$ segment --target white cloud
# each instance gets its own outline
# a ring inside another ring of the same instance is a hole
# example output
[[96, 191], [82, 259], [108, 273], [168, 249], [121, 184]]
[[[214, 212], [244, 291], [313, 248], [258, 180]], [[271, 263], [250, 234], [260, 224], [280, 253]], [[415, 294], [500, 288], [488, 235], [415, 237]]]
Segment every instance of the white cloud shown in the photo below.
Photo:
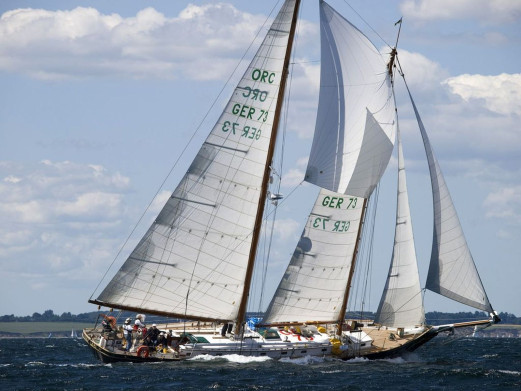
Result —
[[275, 230], [275, 234], [278, 240], [286, 241], [287, 240], [292, 239], [294, 240], [300, 232], [297, 232], [301, 229], [301, 225], [293, 219], [276, 219], [274, 228]]
[[301, 158], [297, 159], [295, 167], [289, 169], [283, 175], [281, 183], [283, 187], [293, 187], [297, 186], [301, 184], [306, 184], [306, 182], [303, 182], [305, 176], [305, 172], [309, 158], [308, 156]]
[[496, 191], [489, 194], [483, 204], [487, 211], [486, 216], [492, 218], [499, 218], [516, 223], [518, 223], [521, 219], [521, 186], [516, 186], [500, 188]]
[[[26, 74], [39, 79], [60, 79], [99, 76], [111, 76], [141, 78], [165, 78], [170, 79], [182, 76], [203, 80], [223, 77], [228, 74], [227, 58], [234, 58], [233, 63], [251, 41], [266, 18], [241, 12], [229, 4], [218, 3], [200, 6], [190, 5], [182, 11], [178, 17], [169, 18], [152, 8], [143, 9], [134, 16], [125, 18], [116, 14], [104, 15], [94, 8], [77, 7], [71, 10], [59, 11], [26, 8], [7, 11], [0, 17], [0, 70]], [[212, 66], [208, 67], [208, 57], [213, 59]]]
[[[125, 221], [128, 208], [124, 201], [125, 193], [129, 191], [129, 179], [118, 173], [112, 173], [100, 165], [85, 165], [68, 161], [60, 162], [45, 160], [36, 166], [28, 167], [8, 162], [0, 162], [0, 175], [20, 179], [0, 182], [0, 266], [5, 272], [29, 270], [34, 274], [62, 273], [73, 280], [79, 274], [86, 272], [83, 277], [103, 272], [112, 259], [121, 241], [120, 224]], [[93, 264], [99, 267], [95, 269], [90, 268]]]
[[431, 60], [419, 53], [414, 53], [403, 49], [399, 51], [399, 60], [406, 78], [408, 85], [416, 92], [423, 92], [428, 91], [431, 93], [435, 91], [439, 86], [440, 82], [449, 76], [448, 71], [444, 69], [437, 63]]
[[466, 101], [475, 100], [479, 101], [487, 109], [493, 112], [505, 115], [515, 114], [521, 117], [521, 74], [503, 74], [494, 76], [474, 75], [465, 74], [449, 78], [443, 82], [451, 89], [452, 93], [456, 94]]
[[4, 180], [5, 182], [16, 183], [20, 182], [22, 179], [12, 175], [10, 175], [4, 178]]
[[304, 179], [305, 174], [304, 170], [296, 168], [293, 168], [288, 170], [285, 174], [282, 181], [282, 186], [287, 187], [292, 187], [301, 184]]
[[410, 18], [414, 20], [433, 21], [437, 20], [460, 19], [468, 19], [473, 18], [487, 24], [497, 23], [497, 24], [517, 22], [521, 17], [521, 2], [509, 0], [406, 0], [401, 3], [400, 8], [405, 18]]

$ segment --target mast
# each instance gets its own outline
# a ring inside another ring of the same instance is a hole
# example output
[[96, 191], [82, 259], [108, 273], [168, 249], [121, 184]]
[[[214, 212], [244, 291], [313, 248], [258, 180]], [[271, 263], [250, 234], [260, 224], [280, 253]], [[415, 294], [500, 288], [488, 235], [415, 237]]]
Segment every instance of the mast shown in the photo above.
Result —
[[[341, 335], [342, 329], [342, 325], [345, 319], [345, 314], [349, 297], [352, 282], [352, 278], [354, 274], [359, 245], [367, 209], [367, 202], [368, 198], [364, 198], [362, 212], [358, 234], [349, 275], [343, 300], [341, 310], [337, 322], [337, 327], [339, 335]], [[395, 102], [393, 70], [396, 56], [397, 54], [397, 48], [400, 32], [401, 30], [402, 18], [394, 24], [399, 24], [399, 29], [395, 45], [391, 50], [389, 62], [387, 64], [387, 70], [391, 85], [393, 101]], [[395, 114], [397, 112], [395, 103]]]
[[337, 324], [337, 328], [339, 335], [341, 335], [342, 329], [342, 324], [344, 323], [346, 310], [350, 292], [352, 280], [354, 274], [356, 261], [360, 242], [363, 227], [367, 208], [367, 198], [364, 198], [362, 209], [362, 213], [359, 227], [354, 251], [351, 265], [348, 278], [344, 295], [340, 312], [338, 317]]
[[258, 244], [260, 236], [264, 211], [268, 188], [270, 173], [271, 162], [274, 154], [275, 147], [279, 124], [279, 120], [280, 116], [287, 78], [289, 71], [289, 62], [292, 49], [300, 3], [300, 0], [296, 0], [292, 19], [281, 78], [276, 107], [274, 115], [274, 123], [272, 129], [272, 136], [270, 140], [263, 178], [259, 198], [257, 213], [254, 226], [253, 235], [246, 272], [243, 291], [237, 317], [236, 326], [236, 335], [241, 335], [243, 332], [243, 328], [253, 273]]

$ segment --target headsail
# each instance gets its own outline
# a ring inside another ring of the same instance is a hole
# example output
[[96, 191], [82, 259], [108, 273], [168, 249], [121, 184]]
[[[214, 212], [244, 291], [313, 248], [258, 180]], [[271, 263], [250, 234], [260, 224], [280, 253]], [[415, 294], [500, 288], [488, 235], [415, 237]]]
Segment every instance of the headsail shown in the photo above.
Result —
[[321, 29], [321, 83], [315, 133], [306, 174], [306, 181], [335, 192], [368, 198], [383, 174], [391, 156], [395, 137], [396, 125], [395, 103], [393, 98], [391, 82], [386, 63], [380, 53], [365, 35], [328, 5], [321, 0], [320, 5]]
[[402, 327], [419, 325], [424, 323], [424, 311], [417, 262], [409, 204], [404, 160], [399, 128], [397, 134], [398, 156], [398, 189], [395, 236], [392, 259], [385, 287], [376, 315], [375, 322], [390, 327]]
[[355, 197], [347, 196], [322, 189], [318, 196], [288, 267], [280, 283], [265, 315], [263, 323], [320, 321], [333, 323], [337, 321], [342, 307], [342, 302], [354, 252], [363, 206], [363, 199]]
[[488, 299], [469, 249], [458, 217], [449, 192], [437, 160], [434, 154], [427, 134], [414, 101], [409, 90], [409, 95], [412, 103], [423, 140], [429, 166], [433, 194], [434, 224], [433, 241], [430, 265], [426, 284], [426, 288], [464, 304], [492, 313], [493, 309]]
[[181, 181], [157, 218], [118, 272], [94, 302], [106, 306], [195, 319], [222, 320], [235, 320], [243, 293], [244, 282], [255, 220], [274, 122], [274, 113], [277, 103], [291, 23], [296, 5], [296, 0], [287, 0], [278, 14], [262, 44], [235, 90], [224, 111]]
[[320, 4], [321, 40], [322, 45], [321, 62], [321, 85], [315, 134], [305, 180], [322, 187], [296, 249], [265, 316], [264, 323], [313, 322], [321, 321], [335, 323], [344, 317], [349, 277], [352, 273], [356, 249], [364, 208], [364, 197], [369, 197], [384, 171], [392, 154], [396, 125], [396, 114], [391, 83], [384, 59], [368, 38], [322, 0]]

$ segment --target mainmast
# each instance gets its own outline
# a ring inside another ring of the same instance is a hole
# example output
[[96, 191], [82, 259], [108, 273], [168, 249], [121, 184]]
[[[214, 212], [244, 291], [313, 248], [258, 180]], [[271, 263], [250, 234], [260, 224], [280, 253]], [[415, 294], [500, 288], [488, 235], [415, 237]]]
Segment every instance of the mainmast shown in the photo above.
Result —
[[[352, 260], [351, 266], [340, 313], [337, 322], [337, 329], [340, 336], [342, 331], [342, 326], [345, 320], [345, 315], [354, 273], [358, 252], [367, 209], [367, 204], [368, 198], [364, 198], [364, 200], [358, 234]], [[391, 50], [390, 54], [390, 58], [387, 64], [387, 69], [393, 92], [393, 101], [395, 100], [394, 93], [394, 84], [393, 71], [397, 54], [397, 47], [401, 29], [402, 17], [401, 19], [394, 24], [400, 24], [395, 45]], [[396, 103], [395, 105], [395, 113], [396, 111]]]
[[243, 332], [243, 328], [253, 273], [258, 244], [262, 227], [262, 223], [269, 182], [271, 162], [273, 158], [278, 130], [280, 116], [287, 78], [289, 71], [289, 61], [291, 55], [300, 3], [300, 0], [296, 0], [289, 34], [288, 44], [286, 50], [275, 112], [271, 138], [268, 150], [259, 199], [252, 240], [246, 272], [243, 292], [238, 312], [236, 324], [236, 335], [241, 335]]
[[338, 334], [341, 335], [342, 330], [342, 326], [345, 320], [345, 315], [354, 273], [356, 261], [360, 243], [367, 207], [367, 200], [368, 199], [364, 198], [361, 215], [355, 247], [353, 254], [352, 261], [347, 282], [345, 291], [342, 303], [341, 308], [337, 321], [337, 326]]

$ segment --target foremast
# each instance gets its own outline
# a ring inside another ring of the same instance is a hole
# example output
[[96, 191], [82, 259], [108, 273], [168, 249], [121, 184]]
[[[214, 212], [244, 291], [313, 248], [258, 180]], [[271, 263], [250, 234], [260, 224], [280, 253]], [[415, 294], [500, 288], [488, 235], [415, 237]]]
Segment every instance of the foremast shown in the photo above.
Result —
[[295, 0], [293, 15], [290, 28], [288, 41], [281, 77], [273, 123], [272, 132], [263, 177], [253, 233], [253, 238], [248, 261], [244, 286], [236, 322], [236, 335], [242, 335], [246, 312], [257, 251], [258, 244], [262, 227], [262, 221], [266, 202], [270, 176], [271, 172], [271, 162], [273, 158], [280, 120], [281, 113], [287, 78], [289, 73], [289, 63], [291, 55], [300, 4], [300, 0]]

